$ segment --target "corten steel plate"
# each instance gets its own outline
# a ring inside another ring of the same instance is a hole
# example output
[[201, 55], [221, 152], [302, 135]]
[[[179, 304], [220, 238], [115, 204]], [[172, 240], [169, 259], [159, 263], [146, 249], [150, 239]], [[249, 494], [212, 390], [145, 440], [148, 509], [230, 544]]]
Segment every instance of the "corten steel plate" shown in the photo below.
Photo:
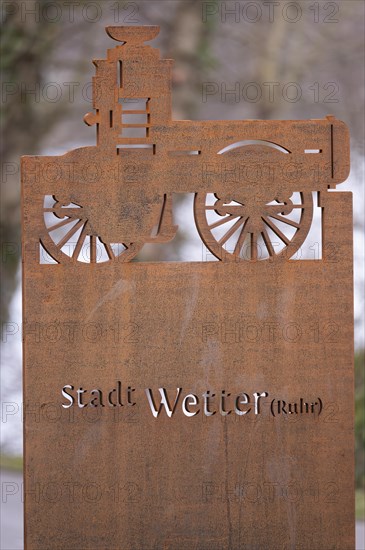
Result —
[[[158, 27], [110, 27], [110, 37], [126, 43], [108, 51], [108, 59], [95, 61], [94, 114], [86, 115], [86, 122], [98, 126], [98, 144], [55, 157], [24, 157], [22, 162], [23, 200], [24, 279], [25, 538], [27, 550], [72, 549], [298, 549], [354, 549], [352, 193], [329, 191], [348, 176], [349, 140], [345, 124], [333, 118], [303, 121], [171, 121], [170, 60], [161, 60], [157, 51], [142, 43], [156, 37]], [[194, 211], [197, 228], [214, 261], [163, 263], [130, 262], [147, 242], [167, 242], [177, 234], [172, 215], [172, 194], [196, 192]], [[321, 214], [321, 257], [306, 261], [297, 257], [312, 225], [315, 191]]]

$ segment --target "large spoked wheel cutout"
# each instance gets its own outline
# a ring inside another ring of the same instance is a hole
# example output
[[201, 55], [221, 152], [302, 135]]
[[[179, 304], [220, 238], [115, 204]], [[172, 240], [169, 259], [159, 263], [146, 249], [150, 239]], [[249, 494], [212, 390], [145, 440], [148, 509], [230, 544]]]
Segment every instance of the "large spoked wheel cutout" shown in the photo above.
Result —
[[59, 263], [66, 261], [87, 263], [91, 264], [108, 262], [113, 260], [124, 261], [130, 261], [142, 248], [143, 242], [125, 243], [109, 243], [104, 241], [102, 236], [94, 233], [81, 205], [58, 200], [55, 196], [47, 195], [44, 199], [44, 219], [46, 230], [41, 239], [42, 244], [48, 254]]
[[313, 202], [312, 193], [295, 193], [289, 198], [282, 201], [274, 200], [268, 203], [259, 204], [240, 201], [234, 198], [211, 193], [199, 193], [195, 194], [194, 211], [195, 219], [198, 231], [203, 242], [213, 255], [222, 260], [247, 260], [251, 261], [264, 260], [288, 259], [294, 255], [303, 244], [309, 231], [313, 215]]

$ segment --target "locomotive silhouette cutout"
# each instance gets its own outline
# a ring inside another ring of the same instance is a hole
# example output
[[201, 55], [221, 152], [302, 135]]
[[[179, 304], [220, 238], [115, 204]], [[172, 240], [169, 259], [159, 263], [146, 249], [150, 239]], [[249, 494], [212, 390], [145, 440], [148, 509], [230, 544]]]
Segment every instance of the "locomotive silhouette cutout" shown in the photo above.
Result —
[[210, 251], [220, 260], [278, 260], [293, 257], [306, 239], [313, 217], [313, 192], [325, 192], [347, 179], [349, 167], [349, 137], [345, 124], [331, 116], [318, 120], [265, 121], [261, 120], [215, 121], [174, 121], [171, 116], [171, 82], [172, 60], [160, 59], [159, 51], [144, 43], [158, 36], [158, 26], [122, 27], [106, 28], [110, 38], [122, 43], [107, 51], [107, 59], [95, 60], [96, 75], [93, 79], [93, 112], [84, 117], [85, 123], [97, 127], [97, 145], [76, 149], [58, 157], [24, 157], [26, 179], [33, 182], [44, 218], [39, 227], [41, 245], [57, 263], [83, 261], [81, 251], [88, 244], [90, 264], [113, 260], [130, 261], [146, 243], [166, 242], [174, 238], [178, 227], [173, 223], [172, 206], [172, 193], [195, 193], [194, 218], [200, 237]]

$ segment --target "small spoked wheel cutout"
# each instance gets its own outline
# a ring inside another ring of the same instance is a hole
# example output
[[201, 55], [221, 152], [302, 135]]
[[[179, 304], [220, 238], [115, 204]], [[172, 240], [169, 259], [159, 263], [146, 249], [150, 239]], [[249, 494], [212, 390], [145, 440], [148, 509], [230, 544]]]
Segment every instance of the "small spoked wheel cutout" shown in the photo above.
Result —
[[252, 261], [265, 260], [288, 259], [294, 255], [303, 244], [309, 231], [313, 215], [313, 200], [311, 192], [302, 193], [296, 192], [289, 198], [274, 200], [270, 202], [260, 204], [235, 198], [211, 193], [199, 193], [195, 194], [194, 211], [195, 219], [198, 231], [202, 240], [211, 253], [219, 259], [227, 261], [246, 260]]
[[46, 230], [41, 239], [42, 244], [53, 259], [60, 263], [66, 261], [79, 262], [91, 264], [108, 262], [113, 260], [124, 261], [130, 261], [141, 249], [144, 244], [140, 242], [130, 243], [109, 243], [103, 240], [102, 236], [95, 234], [81, 204], [59, 199], [55, 196], [47, 195], [44, 199], [44, 221]]

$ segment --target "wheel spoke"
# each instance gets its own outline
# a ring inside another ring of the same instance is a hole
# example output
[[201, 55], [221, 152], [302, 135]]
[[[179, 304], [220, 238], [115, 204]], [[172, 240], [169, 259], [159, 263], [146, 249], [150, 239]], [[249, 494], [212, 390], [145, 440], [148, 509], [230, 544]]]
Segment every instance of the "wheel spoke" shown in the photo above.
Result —
[[74, 221], [76, 221], [69, 217], [66, 218], [68, 219], [63, 220], [48, 228], [49, 233], [50, 232], [60, 228]]
[[275, 256], [275, 252], [272, 245], [269, 237], [265, 227], [263, 227], [263, 229], [261, 232], [264, 242], [268, 251], [270, 257], [274, 257]]
[[278, 237], [288, 246], [290, 242], [290, 241], [285, 235], [285, 234], [280, 231], [270, 219], [265, 216], [261, 218], [263, 219], [263, 220]]
[[97, 237], [93, 235], [90, 235], [90, 263], [96, 263], [97, 259]]
[[220, 245], [224, 245], [235, 232], [240, 226], [243, 222], [243, 220], [241, 216], [236, 222], [227, 232], [218, 242]]
[[111, 260], [115, 258], [115, 255], [112, 248], [109, 244], [102, 241], [101, 241], [104, 245], [109, 259]]
[[254, 233], [251, 233], [250, 242], [250, 252], [251, 260], [257, 260], [257, 241]]
[[224, 217], [224, 218], [210, 225], [208, 225], [208, 228], [211, 230], [232, 220], [238, 217], [238, 215], [229, 215], [228, 217]]
[[269, 214], [270, 217], [275, 219], [279, 221], [287, 224], [293, 227], [299, 228], [300, 226], [300, 224], [296, 222], [295, 221], [284, 217], [279, 214]]
[[66, 234], [57, 244], [57, 246], [61, 249], [70, 239], [80, 228], [84, 223], [84, 221], [82, 220], [78, 220], [80, 221], [69, 230]]
[[86, 237], [87, 233], [87, 229], [88, 221], [86, 221], [80, 235], [76, 245], [73, 253], [72, 256], [73, 259], [77, 260], [80, 253]]
[[248, 233], [247, 230], [247, 225], [249, 218], [250, 217], [247, 217], [242, 228], [235, 246], [234, 253], [235, 255], [239, 255], [240, 253], [246, 237]]

